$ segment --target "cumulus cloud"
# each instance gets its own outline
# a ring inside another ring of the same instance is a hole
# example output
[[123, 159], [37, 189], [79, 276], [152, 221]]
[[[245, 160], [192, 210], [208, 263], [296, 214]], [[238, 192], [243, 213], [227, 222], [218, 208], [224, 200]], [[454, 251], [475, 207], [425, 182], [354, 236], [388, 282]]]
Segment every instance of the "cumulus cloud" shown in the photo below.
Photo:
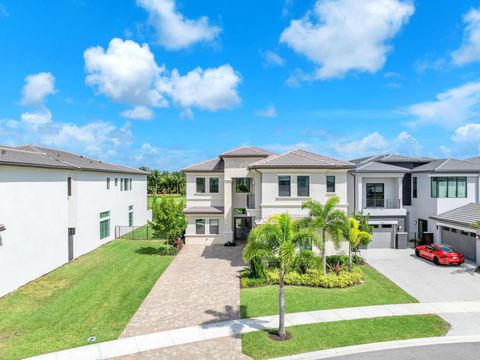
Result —
[[42, 105], [48, 95], [54, 94], [56, 90], [55, 87], [55, 79], [53, 75], [49, 72], [43, 72], [29, 75], [25, 78], [25, 83], [22, 90], [22, 96], [21, 103], [24, 105]]
[[372, 155], [386, 153], [398, 153], [408, 155], [412, 155], [420, 153], [421, 147], [417, 139], [410, 134], [402, 130], [394, 139], [386, 139], [383, 135], [378, 132], [373, 132], [358, 140], [350, 141], [338, 141], [334, 146], [338, 154], [348, 158], [357, 158]]
[[255, 115], [261, 117], [268, 117], [272, 118], [277, 116], [277, 113], [274, 104], [270, 104], [269, 106], [264, 109], [260, 109], [255, 111]]
[[479, 115], [480, 95], [480, 82], [471, 82], [438, 94], [436, 100], [424, 102], [412, 105], [405, 109], [407, 114], [412, 115], [417, 119], [410, 124], [412, 125], [433, 124], [448, 127], [454, 127], [473, 119]]
[[452, 136], [452, 140], [456, 142], [473, 142], [478, 143], [480, 140], [480, 124], [478, 123], [470, 123], [463, 126], [457, 128], [454, 132]]
[[176, 5], [174, 0], [137, 0], [137, 4], [142, 7], [148, 12], [151, 25], [156, 29], [157, 36], [159, 44], [170, 50], [177, 50], [186, 48], [195, 43], [200, 42], [208, 42], [214, 40], [222, 30], [217, 26], [211, 26], [207, 17], [203, 16], [195, 20], [187, 18], [176, 9]]
[[462, 65], [480, 60], [480, 9], [473, 8], [464, 16], [463, 21], [465, 25], [463, 42], [459, 49], [451, 53], [452, 61], [455, 65]]
[[240, 99], [237, 88], [241, 80], [240, 74], [227, 64], [214, 68], [203, 69], [198, 67], [183, 76], [176, 68], [169, 72], [165, 66], [158, 65], [147, 44], [140, 45], [133, 41], [115, 38], [110, 41], [109, 48], [105, 50], [99, 46], [87, 49], [84, 54], [87, 73], [86, 83], [95, 88], [99, 94], [103, 94], [113, 101], [130, 104], [135, 108], [125, 111], [121, 114], [127, 118], [144, 119], [154, 117], [150, 107], [167, 107], [170, 101], [185, 111], [193, 107], [213, 111], [230, 108], [239, 103]]
[[267, 51], [261, 51], [260, 53], [264, 60], [264, 64], [266, 65], [277, 66], [284, 66], [285, 64], [285, 59], [282, 57], [277, 53], [270, 50], [265, 50]]
[[52, 115], [51, 113], [48, 109], [44, 108], [34, 112], [25, 112], [21, 114], [21, 121], [29, 124], [34, 126], [38, 126], [47, 124], [51, 122], [52, 120]]
[[305, 56], [317, 66], [313, 79], [326, 79], [344, 76], [348, 72], [354, 70], [363, 72], [374, 73], [381, 69], [385, 63], [387, 54], [392, 47], [386, 43], [395, 36], [414, 12], [414, 6], [412, 1], [390, 0], [317, 0], [313, 9], [306, 14], [302, 19], [292, 20], [288, 28], [283, 31], [280, 38], [280, 42], [286, 44], [296, 52]]
[[153, 119], [154, 115], [154, 113], [150, 108], [143, 106], [135, 106], [134, 108], [127, 110], [123, 111], [121, 114], [123, 117], [131, 119], [144, 120], [149, 120]]

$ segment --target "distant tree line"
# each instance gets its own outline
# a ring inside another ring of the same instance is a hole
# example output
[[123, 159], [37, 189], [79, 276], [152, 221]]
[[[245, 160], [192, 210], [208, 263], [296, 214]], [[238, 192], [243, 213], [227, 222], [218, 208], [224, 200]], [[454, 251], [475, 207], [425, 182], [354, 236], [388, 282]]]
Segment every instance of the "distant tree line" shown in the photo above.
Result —
[[149, 173], [147, 177], [147, 190], [149, 194], [178, 194], [185, 195], [186, 191], [186, 178], [185, 174], [179, 171], [160, 171], [155, 169], [151, 169], [147, 167], [140, 167], [140, 169]]

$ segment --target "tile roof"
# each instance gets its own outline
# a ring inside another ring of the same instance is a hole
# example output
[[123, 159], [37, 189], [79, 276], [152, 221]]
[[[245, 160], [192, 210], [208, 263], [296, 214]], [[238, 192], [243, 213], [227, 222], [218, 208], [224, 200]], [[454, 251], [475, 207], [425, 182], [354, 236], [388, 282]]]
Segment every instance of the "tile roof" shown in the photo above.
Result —
[[299, 149], [297, 149], [281, 154], [272, 155], [264, 159], [256, 161], [250, 165], [250, 168], [257, 168], [255, 169], [264, 168], [334, 168], [349, 169], [354, 167], [354, 164], [344, 161], [328, 157], [314, 153]]
[[476, 203], [470, 203], [460, 207], [440, 214], [434, 215], [429, 218], [436, 220], [450, 222], [455, 223], [461, 225], [471, 226], [475, 222], [480, 220], [480, 204]]
[[142, 174], [148, 174], [145, 172], [137, 169], [105, 162], [63, 151], [30, 145], [16, 147], [0, 146], [0, 165], [29, 166], [36, 167], [93, 171], [121, 173]]
[[398, 173], [402, 173], [409, 172], [409, 169], [402, 167], [389, 164], [375, 161], [371, 161], [373, 162], [368, 162], [361, 164], [360, 165], [356, 167], [355, 172], [377, 172]]
[[265, 157], [276, 154], [273, 152], [253, 146], [243, 146], [224, 152], [218, 156], [222, 158], [227, 157]]
[[193, 206], [195, 207], [191, 207], [184, 209], [184, 213], [187, 214], [223, 214], [224, 212], [224, 207], [220, 207], [198, 206]]
[[223, 172], [224, 170], [224, 163], [223, 159], [222, 159], [218, 157], [198, 163], [194, 164], [183, 169], [181, 170], [184, 172]]
[[407, 162], [420, 163], [427, 163], [436, 159], [428, 157], [420, 156], [407, 156], [395, 154], [383, 154], [379, 155], [365, 157], [351, 160], [349, 161], [357, 165], [363, 163], [375, 161], [385, 163]]
[[413, 172], [436, 172], [440, 173], [457, 172], [480, 172], [480, 164], [475, 163], [470, 161], [451, 159], [438, 159], [424, 165], [415, 168], [410, 171]]
[[474, 157], [466, 160], [467, 161], [473, 162], [479, 164], [480, 164], [480, 156], [476, 156], [478, 157]]

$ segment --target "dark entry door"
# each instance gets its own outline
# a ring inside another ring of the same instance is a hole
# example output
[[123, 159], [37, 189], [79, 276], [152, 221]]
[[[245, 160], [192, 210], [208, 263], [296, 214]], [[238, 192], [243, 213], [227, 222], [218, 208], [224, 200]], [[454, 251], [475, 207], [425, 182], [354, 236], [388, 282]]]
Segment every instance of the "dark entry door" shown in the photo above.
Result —
[[420, 240], [424, 240], [424, 233], [428, 231], [428, 221], [422, 219], [418, 219], [418, 237]]
[[69, 261], [73, 260], [74, 256], [74, 247], [73, 240], [75, 233], [75, 228], [69, 228], [68, 231], [68, 261]]
[[234, 234], [234, 240], [246, 240], [250, 231], [252, 228], [252, 218], [248, 217], [238, 217], [234, 218], [235, 229]]

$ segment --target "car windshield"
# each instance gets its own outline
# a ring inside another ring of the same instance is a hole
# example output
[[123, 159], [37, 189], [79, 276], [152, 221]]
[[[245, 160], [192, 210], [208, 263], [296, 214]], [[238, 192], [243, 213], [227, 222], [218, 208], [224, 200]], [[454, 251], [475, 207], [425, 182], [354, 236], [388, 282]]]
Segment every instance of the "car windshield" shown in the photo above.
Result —
[[455, 249], [454, 249], [451, 247], [446, 246], [442, 246], [441, 249], [443, 252], [448, 253], [454, 253], [456, 252]]

